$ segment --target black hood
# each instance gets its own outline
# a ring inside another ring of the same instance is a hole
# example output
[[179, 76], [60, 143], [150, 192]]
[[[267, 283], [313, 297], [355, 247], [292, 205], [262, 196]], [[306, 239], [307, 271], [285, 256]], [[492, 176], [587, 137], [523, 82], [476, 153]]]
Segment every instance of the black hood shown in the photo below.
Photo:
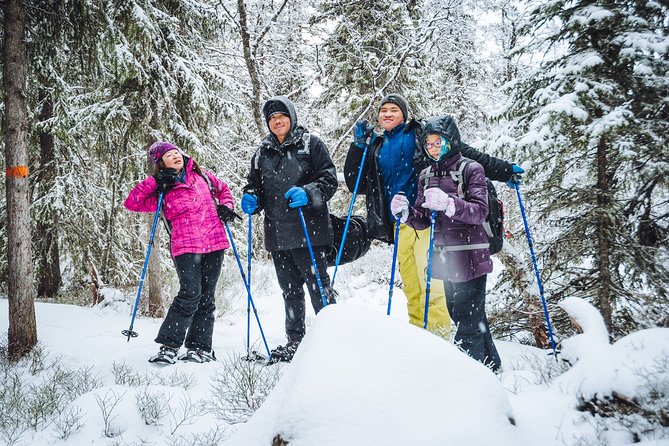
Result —
[[287, 96], [275, 96], [266, 101], [263, 107], [263, 114], [266, 124], [269, 129], [269, 118], [273, 112], [280, 112], [285, 114], [289, 117], [291, 124], [291, 132], [297, 127], [297, 114], [293, 103]]
[[444, 158], [448, 158], [461, 151], [461, 144], [460, 133], [456, 123], [452, 116], [446, 115], [433, 117], [427, 120], [423, 127], [420, 141], [423, 152], [429, 161], [435, 161], [425, 152], [424, 145], [425, 141], [428, 134], [439, 134], [449, 140], [451, 144], [451, 149]]

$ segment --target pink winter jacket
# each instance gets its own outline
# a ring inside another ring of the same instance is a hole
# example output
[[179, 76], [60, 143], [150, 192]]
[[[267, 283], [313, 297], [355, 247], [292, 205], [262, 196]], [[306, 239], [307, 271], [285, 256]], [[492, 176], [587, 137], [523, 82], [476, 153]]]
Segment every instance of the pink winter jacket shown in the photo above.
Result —
[[[164, 195], [163, 213], [172, 226], [171, 233], [171, 253], [173, 257], [186, 253], [208, 253], [223, 249], [229, 248], [230, 244], [227, 237], [225, 228], [218, 215], [216, 206], [206, 180], [192, 169], [194, 164], [192, 158], [187, 158], [185, 183], [178, 183]], [[133, 188], [125, 201], [124, 205], [128, 210], [138, 212], [155, 212], [157, 208], [157, 185], [154, 178], [150, 176], [142, 181]], [[220, 204], [233, 208], [234, 202], [232, 195], [227, 185], [209, 172], [205, 172], [211, 181]]]

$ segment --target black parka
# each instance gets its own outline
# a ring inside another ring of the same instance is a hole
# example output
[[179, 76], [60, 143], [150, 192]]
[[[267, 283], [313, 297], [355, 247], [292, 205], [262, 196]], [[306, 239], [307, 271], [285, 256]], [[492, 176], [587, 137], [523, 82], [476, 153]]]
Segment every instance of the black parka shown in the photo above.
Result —
[[[377, 136], [371, 143], [364, 163], [359, 186], [357, 193], [366, 196], [366, 204], [369, 236], [387, 243], [393, 243], [394, 234], [393, 229], [393, 219], [389, 214], [389, 206], [383, 192], [383, 179], [379, 170], [378, 156], [384, 140], [383, 136]], [[511, 177], [513, 169], [511, 164], [498, 158], [492, 157], [475, 149], [460, 141], [460, 150], [463, 156], [475, 160], [484, 167], [486, 176], [492, 180], [499, 181], [508, 181]], [[353, 192], [358, 173], [362, 160], [363, 150], [359, 148], [353, 143], [349, 148], [344, 167], [344, 175], [348, 189]], [[404, 132], [414, 132], [416, 139], [416, 145], [413, 158], [415, 172], [417, 176], [427, 165], [421, 142], [423, 135], [422, 123], [412, 119], [406, 126]]]
[[[244, 192], [254, 194], [258, 197], [258, 207], [256, 212], [264, 211], [265, 248], [269, 251], [273, 251], [302, 248], [307, 246], [298, 210], [288, 207], [288, 201], [284, 196], [287, 190], [294, 186], [304, 187], [310, 202], [302, 208], [312, 245], [317, 246], [333, 245], [333, 231], [329, 217], [328, 202], [336, 191], [337, 185], [336, 170], [328, 151], [323, 142], [316, 136], [311, 134], [304, 128], [293, 124], [293, 128], [281, 145], [273, 134], [268, 134], [252, 158], [250, 171], [247, 177], [248, 183], [244, 188]], [[292, 104], [289, 104], [293, 115]]]

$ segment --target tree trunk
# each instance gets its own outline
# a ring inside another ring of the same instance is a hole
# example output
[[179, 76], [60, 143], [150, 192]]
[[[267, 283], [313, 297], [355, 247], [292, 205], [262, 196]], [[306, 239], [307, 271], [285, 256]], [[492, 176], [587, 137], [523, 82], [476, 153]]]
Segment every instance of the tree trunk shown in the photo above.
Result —
[[252, 87], [251, 106], [252, 107], [254, 119], [261, 139], [265, 134], [265, 128], [264, 121], [261, 115], [260, 83], [258, 66], [251, 49], [250, 35], [248, 27], [248, 19], [244, 0], [238, 0], [237, 3], [239, 16], [240, 32], [242, 40], [244, 58], [250, 78]]
[[4, 0], [4, 80], [6, 175], [8, 265], [8, 294], [9, 308], [8, 353], [10, 360], [17, 361], [31, 351], [37, 341], [34, 301], [33, 274], [31, 254], [30, 205], [27, 159], [28, 139], [28, 124], [26, 95], [27, 62], [25, 38], [26, 14], [23, 2], [19, 0]]
[[609, 214], [611, 204], [610, 195], [610, 188], [608, 174], [607, 144], [604, 137], [600, 137], [597, 149], [597, 187], [598, 191], [597, 200], [597, 227], [596, 231], [597, 237], [597, 247], [596, 262], [598, 266], [599, 276], [599, 285], [597, 289], [596, 304], [601, 312], [609, 332], [613, 333], [612, 326], [612, 278], [610, 268], [610, 242], [609, 238], [611, 222]]
[[[148, 306], [142, 306], [142, 314], [151, 317], [161, 318], [165, 316], [164, 302], [162, 293], [163, 277], [160, 261], [160, 243], [159, 234], [162, 224], [161, 222], [158, 222], [154, 236], [153, 244], [148, 265], [148, 283], [149, 289]], [[148, 224], [149, 236], [155, 214], [151, 214]]]
[[537, 294], [529, 293], [536, 281], [532, 273], [527, 270], [517, 258], [506, 251], [502, 250], [498, 255], [511, 277], [514, 288], [520, 291], [522, 300], [524, 303], [524, 311], [528, 316], [529, 327], [534, 337], [537, 348], [547, 349], [551, 347], [542, 307], [540, 304], [540, 296]]
[[[59, 256], [58, 215], [49, 202], [44, 207], [44, 212], [39, 213], [36, 229], [35, 240], [37, 248], [37, 255], [39, 256], [37, 274], [38, 287], [37, 296], [51, 298], [55, 297], [62, 283], [62, 278], [60, 270]], [[45, 131], [40, 131], [39, 137], [40, 145], [40, 170], [37, 175], [38, 188], [43, 196], [53, 189], [56, 177], [55, 148], [53, 135]], [[39, 95], [42, 107], [39, 119], [43, 122], [53, 117], [53, 106], [50, 95], [42, 88]]]

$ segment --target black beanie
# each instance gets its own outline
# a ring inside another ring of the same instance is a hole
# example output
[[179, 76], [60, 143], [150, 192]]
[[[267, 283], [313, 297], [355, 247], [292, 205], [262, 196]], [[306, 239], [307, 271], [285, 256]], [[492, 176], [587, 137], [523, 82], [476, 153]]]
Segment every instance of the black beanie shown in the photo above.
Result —
[[269, 127], [269, 121], [271, 116], [276, 113], [280, 113], [285, 115], [289, 117], [291, 116], [287, 106], [285, 103], [279, 100], [269, 100], [263, 108], [264, 115], [267, 127]]
[[402, 96], [398, 94], [389, 94], [383, 98], [381, 102], [381, 106], [387, 103], [391, 103], [397, 105], [400, 109], [402, 111], [405, 122], [408, 118], [408, 103], [406, 99]]

